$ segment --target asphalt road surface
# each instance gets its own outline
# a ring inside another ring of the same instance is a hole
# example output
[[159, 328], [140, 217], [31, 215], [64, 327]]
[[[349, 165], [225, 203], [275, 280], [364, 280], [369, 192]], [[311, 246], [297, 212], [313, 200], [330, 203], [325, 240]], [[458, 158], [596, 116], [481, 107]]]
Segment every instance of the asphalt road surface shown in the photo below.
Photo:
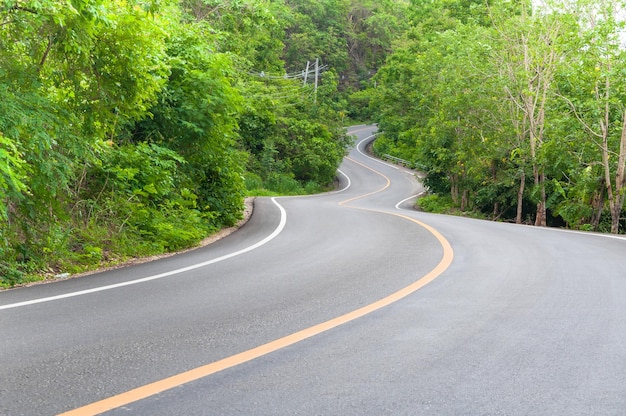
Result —
[[340, 168], [338, 191], [313, 197], [257, 198], [251, 220], [235, 233], [207, 247], [162, 260], [105, 273], [0, 293], [0, 415], [263, 415], [626, 415], [626, 241], [622, 238], [426, 214], [410, 209], [415, 195], [423, 191], [412, 172], [369, 158], [363, 150], [373, 127], [363, 126], [351, 129], [359, 140]]

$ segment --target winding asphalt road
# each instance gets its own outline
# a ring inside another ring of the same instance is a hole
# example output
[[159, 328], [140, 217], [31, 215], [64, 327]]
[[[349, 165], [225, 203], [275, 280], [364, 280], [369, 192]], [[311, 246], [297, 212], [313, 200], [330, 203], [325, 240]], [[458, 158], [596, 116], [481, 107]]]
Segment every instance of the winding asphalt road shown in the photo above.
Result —
[[411, 172], [369, 158], [362, 149], [374, 128], [363, 126], [351, 129], [359, 141], [341, 166], [339, 191], [318, 196], [257, 199], [252, 219], [234, 234], [207, 247], [162, 260], [100, 274], [0, 293], [0, 415], [182, 415], [626, 415], [626, 239], [428, 214], [412, 211], [409, 206], [421, 189]]

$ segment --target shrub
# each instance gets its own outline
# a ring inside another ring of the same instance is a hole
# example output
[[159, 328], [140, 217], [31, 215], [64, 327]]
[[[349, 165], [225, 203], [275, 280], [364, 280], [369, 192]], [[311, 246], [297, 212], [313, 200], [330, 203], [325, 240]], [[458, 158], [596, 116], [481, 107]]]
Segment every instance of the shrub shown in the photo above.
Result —
[[447, 196], [440, 196], [436, 194], [421, 197], [418, 199], [417, 204], [420, 209], [426, 212], [439, 213], [448, 213], [454, 208], [454, 204], [451, 197]]

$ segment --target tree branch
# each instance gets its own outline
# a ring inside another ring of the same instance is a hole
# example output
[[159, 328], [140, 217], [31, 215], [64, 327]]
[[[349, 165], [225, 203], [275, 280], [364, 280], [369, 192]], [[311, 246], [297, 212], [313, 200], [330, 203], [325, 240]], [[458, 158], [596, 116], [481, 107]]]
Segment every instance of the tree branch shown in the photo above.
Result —
[[566, 101], [567, 103], [571, 108], [574, 114], [577, 119], [589, 133], [599, 138], [603, 138], [603, 135], [594, 131], [579, 115], [573, 102], [566, 97], [558, 93], [556, 93], [556, 95]]
[[8, 13], [15, 11], [20, 11], [27, 12], [33, 14], [39, 14], [39, 12], [38, 11], [34, 9], [21, 6], [20, 5], [16, 3], [16, 4], [8, 8], [6, 11]]

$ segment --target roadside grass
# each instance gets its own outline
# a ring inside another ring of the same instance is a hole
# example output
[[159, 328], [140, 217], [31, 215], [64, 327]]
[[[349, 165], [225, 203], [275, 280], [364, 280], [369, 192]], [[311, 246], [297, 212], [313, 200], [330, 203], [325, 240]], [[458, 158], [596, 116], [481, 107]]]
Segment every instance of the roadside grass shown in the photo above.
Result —
[[450, 196], [442, 196], [435, 194], [430, 194], [419, 197], [416, 202], [416, 208], [424, 212], [449, 215], [460, 216], [479, 219], [489, 219], [485, 214], [472, 210], [461, 210], [459, 206], [454, 202]]

